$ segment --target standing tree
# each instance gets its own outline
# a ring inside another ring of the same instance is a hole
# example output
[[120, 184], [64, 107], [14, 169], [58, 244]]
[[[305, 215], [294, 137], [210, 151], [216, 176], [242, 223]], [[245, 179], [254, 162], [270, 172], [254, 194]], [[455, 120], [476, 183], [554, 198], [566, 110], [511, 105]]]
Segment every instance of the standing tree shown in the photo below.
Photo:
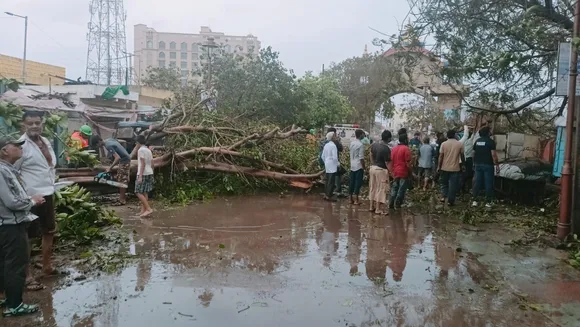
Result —
[[417, 13], [414, 27], [424, 35], [430, 35], [434, 37], [436, 45], [435, 50], [448, 60], [448, 64], [442, 71], [444, 79], [451, 83], [469, 82], [472, 86], [470, 98], [466, 101], [471, 110], [497, 116], [514, 114], [518, 116], [533, 105], [535, 109], [542, 108], [553, 116], [561, 114], [565, 106], [566, 99], [553, 101], [557, 52], [559, 42], [569, 41], [573, 24], [573, 1], [501, 0], [489, 2], [474, 0], [418, 0], [415, 4]]
[[400, 106], [400, 110], [404, 113], [405, 121], [404, 126], [408, 126], [412, 131], [419, 130], [424, 133], [427, 133], [429, 126], [432, 126], [432, 131], [444, 131], [454, 126], [454, 121], [446, 118], [443, 111], [442, 111], [433, 103], [424, 99], [411, 99]]
[[340, 123], [346, 121], [351, 114], [352, 110], [347, 98], [341, 94], [340, 90], [335, 80], [324, 76], [320, 77], [313, 76], [310, 72], [306, 76], [298, 80], [297, 95], [302, 102], [296, 116], [296, 122], [302, 126], [321, 127], [327, 124]]
[[[219, 55], [212, 59], [212, 83], [218, 95], [218, 111], [235, 115], [244, 114], [260, 119], [268, 117], [272, 121], [283, 124], [292, 124], [297, 110], [297, 100], [294, 91], [296, 87], [295, 77], [292, 71], [285, 68], [279, 59], [279, 54], [268, 47], [261, 50], [257, 56], [242, 56], [227, 54]], [[203, 78], [208, 78], [206, 73]]]
[[391, 94], [387, 93], [385, 88], [393, 77], [393, 72], [396, 68], [388, 64], [381, 52], [374, 54], [366, 54], [360, 57], [355, 57], [347, 59], [337, 64], [333, 63], [324, 75], [336, 80], [340, 88], [342, 94], [346, 96], [354, 109], [351, 118], [353, 121], [364, 123], [364, 126], [373, 126], [377, 115], [384, 117], [388, 117], [392, 114], [394, 107], [390, 100]]
[[180, 75], [179, 71], [175, 68], [157, 68], [149, 67], [146, 72], [146, 76], [143, 80], [143, 85], [154, 88], [173, 91], [177, 90], [181, 87], [180, 80]]

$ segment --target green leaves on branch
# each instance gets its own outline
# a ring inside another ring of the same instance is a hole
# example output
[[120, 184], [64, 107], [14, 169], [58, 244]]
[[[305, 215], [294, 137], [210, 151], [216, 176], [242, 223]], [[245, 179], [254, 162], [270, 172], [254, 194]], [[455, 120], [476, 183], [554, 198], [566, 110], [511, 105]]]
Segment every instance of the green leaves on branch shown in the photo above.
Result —
[[325, 124], [342, 123], [347, 122], [352, 110], [351, 106], [347, 98], [341, 93], [337, 82], [327, 77], [317, 77], [307, 72], [305, 77], [298, 80], [297, 95], [302, 101], [297, 111], [296, 123], [301, 126], [323, 127]]
[[95, 240], [102, 239], [104, 236], [102, 228], [109, 226], [122, 224], [120, 218], [112, 211], [106, 209], [102, 206], [92, 202], [92, 198], [91, 193], [77, 185], [73, 185], [55, 193], [55, 198], [57, 225], [57, 230], [59, 242], [72, 242], [77, 245], [87, 245]]
[[[554, 84], [558, 43], [569, 42], [571, 38], [572, 7], [548, 2], [537, 2], [532, 6], [522, 5], [520, 1], [501, 0], [488, 3], [477, 0], [419, 0], [416, 7], [420, 14], [414, 24], [423, 34], [433, 37], [436, 45], [435, 50], [448, 61], [448, 66], [443, 69], [444, 79], [456, 83], [470, 83], [472, 87], [469, 102], [473, 104], [487, 103], [489, 99], [489, 94], [495, 94], [493, 105], [500, 113], [502, 109], [518, 108], [517, 105], [536, 98], [547, 91]], [[549, 99], [534, 100], [532, 106], [543, 106], [549, 103]], [[545, 108], [549, 111], [558, 108]]]

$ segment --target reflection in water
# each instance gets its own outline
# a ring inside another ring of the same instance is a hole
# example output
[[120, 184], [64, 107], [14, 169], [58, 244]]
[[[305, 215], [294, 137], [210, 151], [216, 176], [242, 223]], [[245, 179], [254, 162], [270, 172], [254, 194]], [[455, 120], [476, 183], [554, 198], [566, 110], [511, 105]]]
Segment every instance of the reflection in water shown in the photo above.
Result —
[[214, 294], [209, 289], [205, 289], [203, 293], [202, 294], [198, 296], [198, 298], [203, 306], [207, 308], [210, 304], [214, 296]]
[[350, 264], [350, 274], [353, 275], [358, 273], [358, 265], [360, 261], [361, 257], [361, 222], [359, 219], [359, 210], [355, 209], [353, 210], [349, 210], [348, 215], [348, 238], [346, 258], [348, 263]]
[[330, 265], [332, 256], [334, 256], [339, 246], [337, 238], [338, 238], [338, 234], [342, 226], [341, 224], [339, 215], [333, 214], [333, 209], [332, 204], [328, 203], [324, 206], [323, 221], [323, 230], [321, 236], [320, 251], [324, 253], [323, 264], [327, 267]]
[[289, 327], [294, 326], [504, 326], [516, 313], [505, 315], [505, 299], [477, 292], [468, 298], [458, 291], [478, 288], [471, 276], [476, 274], [472, 264], [458, 253], [452, 243], [446, 243], [432, 226], [430, 217], [413, 216], [397, 211], [388, 217], [377, 216], [354, 208], [333, 204], [321, 202], [318, 197], [295, 196], [282, 199], [275, 197], [238, 198], [210, 202], [188, 208], [165, 212], [150, 220], [151, 224], [143, 225], [138, 220], [125, 225], [137, 231], [131, 250], [140, 259], [118, 275], [106, 277], [54, 291], [54, 308], [42, 309], [46, 320], [54, 310], [57, 317], [55, 325], [62, 326], [109, 326], [229, 326], [235, 321], [236, 327], [273, 326]]
[[386, 218], [382, 216], [378, 216], [374, 215], [369, 222], [367, 240], [367, 259], [365, 264], [366, 274], [369, 279], [377, 282], [381, 282], [385, 280], [386, 273], [388, 252], [391, 250], [387, 248], [386, 237], [387, 233], [385, 227]]
[[389, 246], [391, 254], [388, 266], [392, 271], [394, 281], [401, 281], [403, 277], [403, 273], [407, 264], [407, 255], [410, 248], [410, 244], [407, 244], [407, 235], [409, 224], [409, 220], [402, 221], [403, 219], [400, 212], [395, 213], [397, 214], [392, 215], [390, 221]]

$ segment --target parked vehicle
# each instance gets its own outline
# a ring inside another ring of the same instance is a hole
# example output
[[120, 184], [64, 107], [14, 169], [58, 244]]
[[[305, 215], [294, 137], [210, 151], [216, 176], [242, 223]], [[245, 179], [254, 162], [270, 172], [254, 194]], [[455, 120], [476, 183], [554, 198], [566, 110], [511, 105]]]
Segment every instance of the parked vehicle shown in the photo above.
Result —
[[[157, 124], [161, 122], [151, 122], [140, 121], [136, 122], [117, 122], [115, 131], [113, 134], [113, 138], [117, 139], [120, 143], [124, 145], [129, 153], [132, 151], [135, 146], [135, 137], [139, 135], [148, 130], [151, 126]], [[150, 145], [163, 145], [163, 138], [155, 141]]]
[[[358, 129], [362, 129], [358, 124], [336, 124], [332, 125], [326, 125], [325, 130], [331, 127], [337, 128], [337, 133], [341, 140], [341, 142], [347, 149], [351, 141], [355, 139], [355, 131]], [[370, 139], [370, 133], [364, 130], [366, 137]]]

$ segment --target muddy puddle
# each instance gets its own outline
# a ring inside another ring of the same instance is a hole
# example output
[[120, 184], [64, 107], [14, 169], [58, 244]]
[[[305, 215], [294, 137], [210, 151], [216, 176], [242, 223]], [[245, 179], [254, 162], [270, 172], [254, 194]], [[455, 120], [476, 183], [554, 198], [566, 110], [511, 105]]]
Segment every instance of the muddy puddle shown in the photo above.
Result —
[[95, 277], [66, 286], [61, 283], [33, 295], [42, 306], [42, 313], [29, 319], [0, 320], [2, 326], [247, 326], [473, 326], [553, 326], [541, 313], [521, 310], [517, 299], [509, 291], [489, 289], [491, 274], [475, 257], [462, 249], [444, 233], [440, 222], [434, 217], [398, 212], [388, 217], [373, 216], [362, 207], [352, 208], [345, 203], [324, 203], [315, 196], [267, 196], [220, 199], [186, 208], [155, 212], [151, 219], [125, 218], [125, 226], [131, 233], [131, 247], [126, 250], [136, 257], [136, 261], [117, 274]]

